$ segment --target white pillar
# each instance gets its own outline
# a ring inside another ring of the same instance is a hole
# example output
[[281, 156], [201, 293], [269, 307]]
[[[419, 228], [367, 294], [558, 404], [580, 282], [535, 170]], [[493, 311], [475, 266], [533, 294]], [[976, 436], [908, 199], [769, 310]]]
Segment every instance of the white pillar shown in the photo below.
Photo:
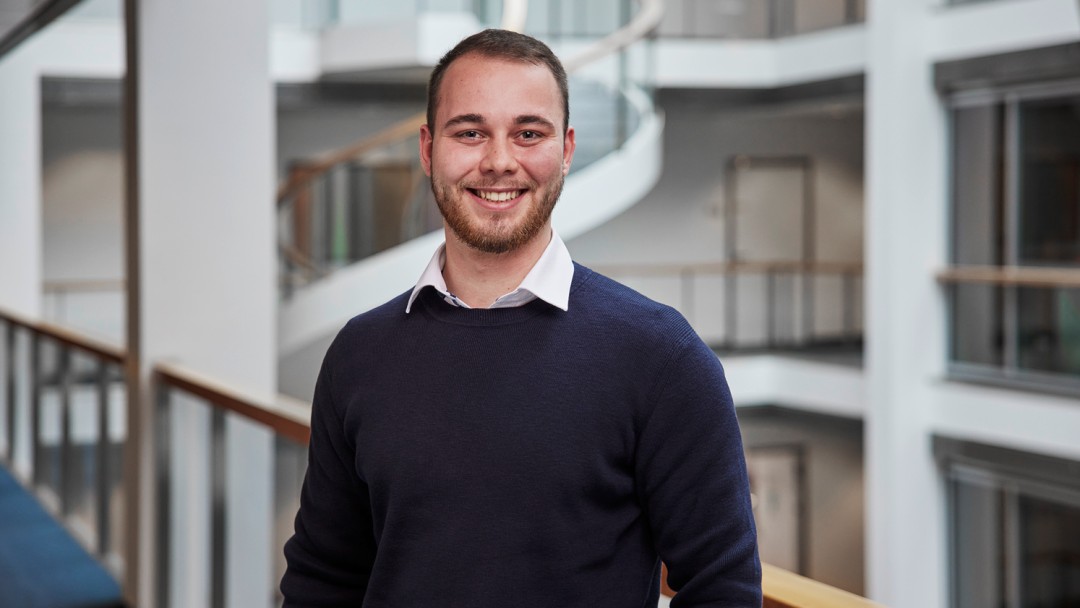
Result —
[[[271, 396], [276, 390], [276, 306], [274, 229], [274, 96], [269, 70], [268, 14], [265, 0], [150, 0], [137, 2], [138, 187], [139, 205], [138, 238], [141, 341], [139, 347], [144, 379], [152, 362], [168, 358], [254, 393]], [[271, 532], [272, 528], [272, 434], [261, 429], [229, 423], [226, 606], [266, 605], [273, 593]], [[206, 605], [207, 543], [194, 540], [174, 561], [172, 569], [173, 606]], [[189, 515], [195, 501], [190, 494], [175, 513], [183, 522], [173, 528], [174, 542], [184, 543], [206, 533], [204, 516]], [[207, 448], [198, 420], [181, 418], [173, 458]], [[154, 604], [147, 585], [151, 570], [148, 566], [139, 584], [143, 604]], [[191, 474], [205, 476], [205, 471], [197, 471], [201, 456], [191, 456], [184, 468]], [[150, 414], [142, 416], [143, 437], [150, 436]], [[153, 533], [153, 521], [143, 521], [143, 534]], [[145, 441], [141, 454], [146, 457], [152, 449]], [[151, 491], [143, 475], [143, 497]], [[180, 480], [175, 487], [198, 485]], [[153, 553], [145, 542], [140, 551]]]
[[869, 391], [866, 419], [867, 540], [868, 596], [893, 608], [930, 608], [947, 606], [947, 579], [943, 493], [931, 452], [932, 383], [943, 375], [946, 342], [943, 299], [932, 273], [945, 264], [947, 215], [946, 144], [945, 113], [933, 87], [932, 63], [926, 57], [923, 41], [931, 15], [930, 0], [869, 0], [868, 12], [866, 230], [868, 314], [866, 336], [866, 368]]
[[0, 306], [24, 315], [39, 317], [41, 312], [42, 237], [41, 220], [41, 111], [39, 78], [33, 60], [33, 43], [32, 39], [0, 58]]

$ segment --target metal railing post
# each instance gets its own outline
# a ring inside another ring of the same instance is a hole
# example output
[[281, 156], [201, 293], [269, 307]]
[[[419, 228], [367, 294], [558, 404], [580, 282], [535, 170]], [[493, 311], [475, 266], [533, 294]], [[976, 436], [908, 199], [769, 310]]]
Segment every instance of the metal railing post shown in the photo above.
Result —
[[60, 396], [60, 411], [61, 433], [59, 455], [59, 494], [61, 511], [62, 515], [66, 517], [70, 515], [73, 509], [75, 476], [71, 433], [72, 385], [72, 358], [70, 348], [63, 345], [57, 345], [60, 350], [59, 357], [58, 373]]
[[169, 417], [169, 390], [156, 379], [151, 389], [155, 402], [154, 420], [156, 428], [154, 441], [155, 451], [155, 473], [156, 495], [155, 499], [156, 541], [156, 576], [155, 587], [157, 599], [156, 605], [160, 608], [169, 607], [171, 541], [170, 528], [171, 494], [170, 485], [171, 427]]
[[108, 365], [105, 360], [99, 358], [97, 368], [97, 401], [98, 435], [96, 449], [96, 509], [97, 551], [100, 556], [106, 556], [110, 549], [110, 519], [109, 515], [111, 467], [109, 461], [109, 436]]
[[31, 446], [30, 461], [31, 477], [34, 487], [43, 484], [44, 472], [41, 463], [41, 423], [40, 416], [41, 412], [40, 403], [42, 394], [41, 377], [41, 338], [37, 332], [30, 331], [30, 401], [28, 405], [28, 412], [31, 422]]
[[211, 452], [210, 456], [211, 502], [212, 509], [211, 518], [211, 607], [216, 608], [225, 608], [225, 590], [227, 570], [225, 540], [226, 530], [226, 464], [225, 410], [210, 404], [211, 410]]
[[854, 275], [850, 272], [844, 272], [842, 276], [843, 302], [843, 330], [845, 340], [852, 340], [855, 334], [854, 325]]
[[766, 337], [766, 345], [770, 348], [775, 347], [776, 343], [776, 283], [777, 275], [774, 270], [768, 269], [766, 272], [766, 323], [767, 328]]
[[16, 326], [8, 320], [5, 324], [6, 397], [7, 449], [8, 463], [14, 470], [16, 441], [16, 402], [17, 398], [16, 385]]
[[695, 298], [695, 273], [693, 267], [686, 267], [680, 272], [681, 292], [681, 296], [683, 303], [683, 311], [685, 316], [692, 324], [696, 321]]

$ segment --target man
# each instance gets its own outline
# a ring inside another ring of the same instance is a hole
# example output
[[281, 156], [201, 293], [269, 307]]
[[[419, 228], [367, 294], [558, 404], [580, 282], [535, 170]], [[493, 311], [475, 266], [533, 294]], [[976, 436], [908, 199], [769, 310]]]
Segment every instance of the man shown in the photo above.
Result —
[[740, 437], [720, 363], [679, 314], [573, 262], [549, 220], [574, 154], [575, 134], [569, 126], [566, 75], [557, 58], [540, 41], [512, 32], [488, 30], [464, 40], [441, 60], [430, 78], [427, 123], [421, 128], [420, 155], [445, 221], [446, 240], [413, 290], [350, 321], [328, 350], [315, 391], [309, 463], [294, 535], [285, 548], [289, 568], [281, 584], [286, 606], [444, 607], [643, 607], [657, 604], [661, 558], [668, 565], [670, 585], [679, 592], [672, 606], [760, 606], [760, 569]]

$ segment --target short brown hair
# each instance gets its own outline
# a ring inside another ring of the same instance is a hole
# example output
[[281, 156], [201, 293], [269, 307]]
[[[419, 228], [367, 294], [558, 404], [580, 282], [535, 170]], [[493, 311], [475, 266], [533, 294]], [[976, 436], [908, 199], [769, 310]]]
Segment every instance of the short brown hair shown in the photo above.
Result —
[[434, 122], [438, 101], [438, 94], [442, 79], [446, 71], [453, 62], [466, 54], [475, 53], [485, 57], [504, 59], [546, 66], [550, 70], [559, 88], [564, 112], [563, 131], [567, 130], [569, 122], [569, 97], [566, 71], [558, 58], [548, 46], [536, 38], [508, 30], [487, 29], [464, 39], [440, 59], [431, 74], [427, 91], [427, 124], [429, 129], [434, 129]]

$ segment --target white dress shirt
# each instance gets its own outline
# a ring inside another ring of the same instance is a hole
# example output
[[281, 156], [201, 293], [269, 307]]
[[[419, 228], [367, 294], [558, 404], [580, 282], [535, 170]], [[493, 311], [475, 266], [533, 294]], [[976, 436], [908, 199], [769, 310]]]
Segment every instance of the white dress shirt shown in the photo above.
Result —
[[[535, 299], [540, 299], [564, 311], [568, 310], [568, 299], [574, 271], [573, 262], [564, 242], [552, 228], [551, 238], [543, 253], [516, 289], [496, 299], [489, 308], [509, 308], [523, 305]], [[470, 308], [467, 304], [449, 291], [442, 273], [445, 262], [445, 243], [438, 248], [412, 291], [406, 307], [406, 313], [410, 312], [413, 303], [422, 289], [428, 286], [434, 287], [443, 297], [445, 301], [459, 307]]]

